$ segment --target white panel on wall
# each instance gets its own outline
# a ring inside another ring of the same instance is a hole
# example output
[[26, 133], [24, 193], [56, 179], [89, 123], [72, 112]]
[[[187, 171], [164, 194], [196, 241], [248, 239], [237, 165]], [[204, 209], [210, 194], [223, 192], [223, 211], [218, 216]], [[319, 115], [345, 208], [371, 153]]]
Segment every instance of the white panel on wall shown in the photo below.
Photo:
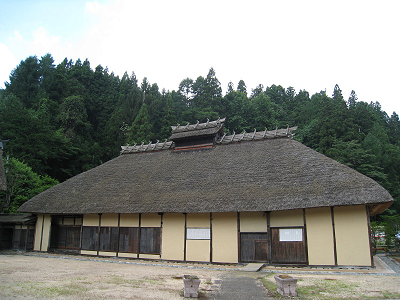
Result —
[[279, 238], [281, 242], [287, 242], [298, 241], [302, 241], [303, 239], [303, 233], [301, 228], [294, 228], [290, 229], [279, 229]]
[[187, 239], [196, 240], [209, 240], [210, 238], [210, 229], [208, 228], [187, 228]]

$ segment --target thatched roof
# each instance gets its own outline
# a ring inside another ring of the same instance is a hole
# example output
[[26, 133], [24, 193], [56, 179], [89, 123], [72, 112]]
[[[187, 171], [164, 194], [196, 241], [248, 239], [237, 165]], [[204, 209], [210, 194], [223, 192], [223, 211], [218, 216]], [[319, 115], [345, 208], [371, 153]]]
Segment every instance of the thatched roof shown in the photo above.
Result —
[[36, 217], [35, 217], [28, 213], [29, 214], [0, 214], [0, 224], [26, 224], [33, 223], [36, 221]]
[[375, 181], [315, 151], [292, 139], [286, 137], [281, 138], [223, 144], [205, 150], [177, 151], [169, 150], [124, 154], [106, 163], [72, 178], [37, 195], [20, 207], [20, 212], [63, 214], [105, 213], [136, 213], [167, 212], [189, 213], [200, 212], [271, 211], [305, 208], [365, 204], [371, 205], [375, 212], [379, 212], [393, 201], [389, 193]]

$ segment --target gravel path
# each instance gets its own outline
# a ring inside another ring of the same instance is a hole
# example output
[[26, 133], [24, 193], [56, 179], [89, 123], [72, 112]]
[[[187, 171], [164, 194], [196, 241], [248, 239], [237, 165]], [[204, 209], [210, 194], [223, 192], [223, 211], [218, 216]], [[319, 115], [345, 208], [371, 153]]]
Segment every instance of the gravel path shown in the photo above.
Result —
[[250, 273], [242, 273], [236, 272], [227, 274], [221, 277], [222, 282], [218, 293], [209, 294], [208, 297], [215, 300], [230, 300], [235, 299], [239, 300], [258, 299], [274, 299], [273, 297], [269, 297], [266, 290], [263, 286], [263, 284]]
[[388, 256], [380, 255], [379, 258], [391, 269], [398, 274], [400, 274], [400, 264], [396, 261]]

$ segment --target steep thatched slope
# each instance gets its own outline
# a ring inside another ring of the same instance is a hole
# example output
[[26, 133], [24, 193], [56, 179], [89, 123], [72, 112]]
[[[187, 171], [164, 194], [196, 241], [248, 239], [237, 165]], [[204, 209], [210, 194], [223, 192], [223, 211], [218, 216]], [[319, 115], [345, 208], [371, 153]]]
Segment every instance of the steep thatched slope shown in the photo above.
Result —
[[94, 213], [202, 212], [265, 211], [344, 205], [384, 203], [390, 204], [393, 200], [389, 193], [373, 180], [313, 150], [294, 140], [286, 138], [275, 139], [220, 145], [207, 150], [183, 151], [168, 150], [145, 153], [124, 154], [100, 166], [72, 178], [34, 197], [20, 208], [20, 212], [45, 213], [66, 213], [71, 214]]

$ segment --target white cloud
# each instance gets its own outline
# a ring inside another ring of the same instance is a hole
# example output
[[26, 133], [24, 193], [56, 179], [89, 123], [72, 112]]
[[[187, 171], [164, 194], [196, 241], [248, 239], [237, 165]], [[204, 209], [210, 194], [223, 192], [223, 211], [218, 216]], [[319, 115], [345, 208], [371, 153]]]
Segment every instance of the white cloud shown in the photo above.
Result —
[[85, 13], [96, 15], [101, 13], [104, 12], [104, 6], [98, 3], [98, 1], [95, 1], [91, 2], [86, 2], [85, 9]]
[[40, 27], [33, 32], [33, 39], [30, 43], [30, 52], [40, 54], [49, 52], [50, 53], [55, 50], [60, 50], [58, 49], [62, 48], [61, 37], [59, 36], [52, 36], [42, 27]]
[[23, 39], [19, 32], [15, 30], [14, 33], [15, 36], [18, 41], [22, 41]]
[[[9, 81], [8, 79], [11, 72], [17, 65], [18, 61], [14, 55], [5, 44], [1, 43], [0, 44], [0, 66], [1, 64], [0, 73], [0, 78], [4, 80]], [[0, 82], [0, 88], [4, 88], [5, 87], [4, 82]]]

